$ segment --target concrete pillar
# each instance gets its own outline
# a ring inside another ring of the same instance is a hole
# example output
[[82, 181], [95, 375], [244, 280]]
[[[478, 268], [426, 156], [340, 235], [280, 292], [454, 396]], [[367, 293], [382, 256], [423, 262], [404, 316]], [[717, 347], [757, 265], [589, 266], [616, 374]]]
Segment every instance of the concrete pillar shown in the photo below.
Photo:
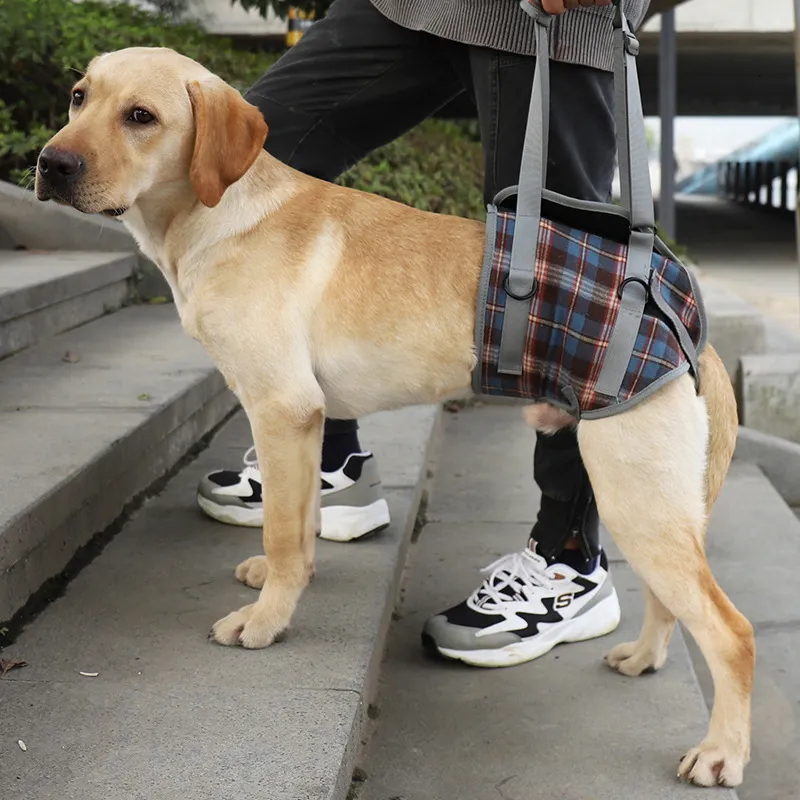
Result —
[[748, 161], [743, 164], [742, 201], [746, 204], [750, 204], [750, 194], [752, 190], [752, 185], [753, 181], [752, 176], [752, 163]]
[[741, 198], [743, 177], [743, 167], [742, 163], [738, 161], [734, 163], [734, 169], [733, 190], [731, 199], [738, 202]]
[[676, 115], [677, 54], [676, 39], [675, 10], [671, 9], [662, 13], [661, 23], [659, 69], [659, 100], [661, 127], [661, 145], [660, 149], [661, 171], [661, 180], [659, 210], [659, 226], [669, 236], [676, 239], [675, 190], [675, 167], [674, 122]]
[[790, 164], [787, 162], [780, 162], [781, 196], [781, 203], [780, 207], [783, 211], [789, 208], [788, 201], [788, 173], [790, 169]]
[[[799, 118], [800, 116], [800, 0], [794, 0], [795, 42], [795, 67], [797, 102], [797, 112]], [[796, 235], [796, 245], [798, 253], [798, 265], [800, 265], [800, 195], [797, 199], [795, 215]], [[797, 186], [800, 191], [800, 167], [799, 165]], [[798, 156], [800, 160], [800, 152]]]
[[767, 189], [767, 205], [768, 209], [773, 210], [773, 186], [776, 175], [776, 165], [774, 161], [765, 162], [765, 178]]
[[765, 162], [760, 161], [755, 163], [754, 167], [755, 167], [754, 175], [755, 179], [755, 205], [760, 208], [766, 204], [762, 199], [762, 191], [765, 185]]

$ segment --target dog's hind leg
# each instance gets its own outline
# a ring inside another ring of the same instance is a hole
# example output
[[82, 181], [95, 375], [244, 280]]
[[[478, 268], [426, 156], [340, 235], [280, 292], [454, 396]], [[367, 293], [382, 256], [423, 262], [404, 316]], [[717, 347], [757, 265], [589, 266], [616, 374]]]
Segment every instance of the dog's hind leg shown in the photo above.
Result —
[[714, 679], [715, 699], [708, 733], [703, 742], [684, 757], [679, 768], [679, 776], [699, 785], [739, 785], [750, 750], [750, 703], [755, 653], [752, 625], [734, 608], [713, 577], [703, 550], [707, 511], [706, 465], [709, 428], [704, 401], [697, 397], [692, 380], [686, 375], [663, 388], [654, 396], [626, 413], [608, 418], [581, 422], [577, 430], [581, 451], [597, 499], [600, 515], [629, 563], [652, 592], [640, 641], [613, 649], [608, 660], [625, 674], [635, 674], [638, 667], [653, 668], [661, 661], [676, 617], [680, 619], [698, 642]]

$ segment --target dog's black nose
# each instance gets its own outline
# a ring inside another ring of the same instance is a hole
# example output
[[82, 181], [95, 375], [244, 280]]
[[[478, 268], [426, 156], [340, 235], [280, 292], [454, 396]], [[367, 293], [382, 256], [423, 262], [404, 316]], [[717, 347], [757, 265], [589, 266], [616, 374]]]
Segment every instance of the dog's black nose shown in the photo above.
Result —
[[71, 152], [50, 147], [46, 147], [41, 153], [38, 160], [38, 172], [51, 183], [70, 183], [82, 174], [85, 164], [84, 159]]

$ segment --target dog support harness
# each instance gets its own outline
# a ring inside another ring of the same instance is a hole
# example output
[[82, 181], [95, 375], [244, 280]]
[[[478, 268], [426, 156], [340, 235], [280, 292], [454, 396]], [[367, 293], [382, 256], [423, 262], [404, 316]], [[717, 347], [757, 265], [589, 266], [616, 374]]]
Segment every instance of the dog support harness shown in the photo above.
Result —
[[[476, 364], [472, 388], [479, 394], [512, 396], [553, 403], [579, 418], [594, 418], [621, 412], [689, 370], [697, 381], [699, 356], [707, 337], [705, 310], [693, 275], [656, 235], [644, 124], [636, 67], [639, 44], [621, 10], [620, 0], [616, 0], [614, 69], [617, 140], [623, 206], [572, 199], [545, 189], [549, 124], [549, 56], [538, 56], [518, 185], [502, 191], [488, 207], [485, 251], [476, 315]], [[537, 53], [547, 55], [550, 17], [524, 0], [520, 5], [536, 19]]]

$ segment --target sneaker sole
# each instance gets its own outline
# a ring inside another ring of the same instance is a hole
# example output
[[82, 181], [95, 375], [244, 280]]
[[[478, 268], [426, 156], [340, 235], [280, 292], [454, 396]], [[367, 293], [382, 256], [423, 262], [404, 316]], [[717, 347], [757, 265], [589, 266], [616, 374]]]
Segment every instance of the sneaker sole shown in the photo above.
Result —
[[321, 538], [331, 541], [346, 542], [361, 538], [377, 533], [389, 526], [391, 520], [387, 501], [382, 498], [364, 507], [350, 506], [329, 506], [321, 508]]
[[[390, 523], [388, 504], [384, 498], [364, 507], [344, 506], [331, 506], [321, 508], [322, 526], [321, 538], [332, 541], [347, 542], [377, 533], [386, 528]], [[263, 526], [263, 508], [254, 509], [241, 506], [217, 504], [202, 495], [197, 495], [197, 501], [199, 506], [209, 517], [226, 524], [242, 527], [255, 527], [259, 528]]]
[[231, 525], [243, 527], [263, 527], [263, 509], [253, 509], [241, 506], [217, 504], [198, 493], [197, 502], [201, 509], [210, 517], [220, 522]]
[[449, 659], [461, 661], [472, 666], [488, 668], [498, 668], [519, 665], [543, 656], [559, 644], [583, 641], [601, 637], [611, 633], [618, 627], [622, 615], [616, 591], [591, 609], [587, 613], [553, 627], [527, 640], [496, 650], [459, 651], [439, 647], [434, 641], [430, 642], [441, 656]]

